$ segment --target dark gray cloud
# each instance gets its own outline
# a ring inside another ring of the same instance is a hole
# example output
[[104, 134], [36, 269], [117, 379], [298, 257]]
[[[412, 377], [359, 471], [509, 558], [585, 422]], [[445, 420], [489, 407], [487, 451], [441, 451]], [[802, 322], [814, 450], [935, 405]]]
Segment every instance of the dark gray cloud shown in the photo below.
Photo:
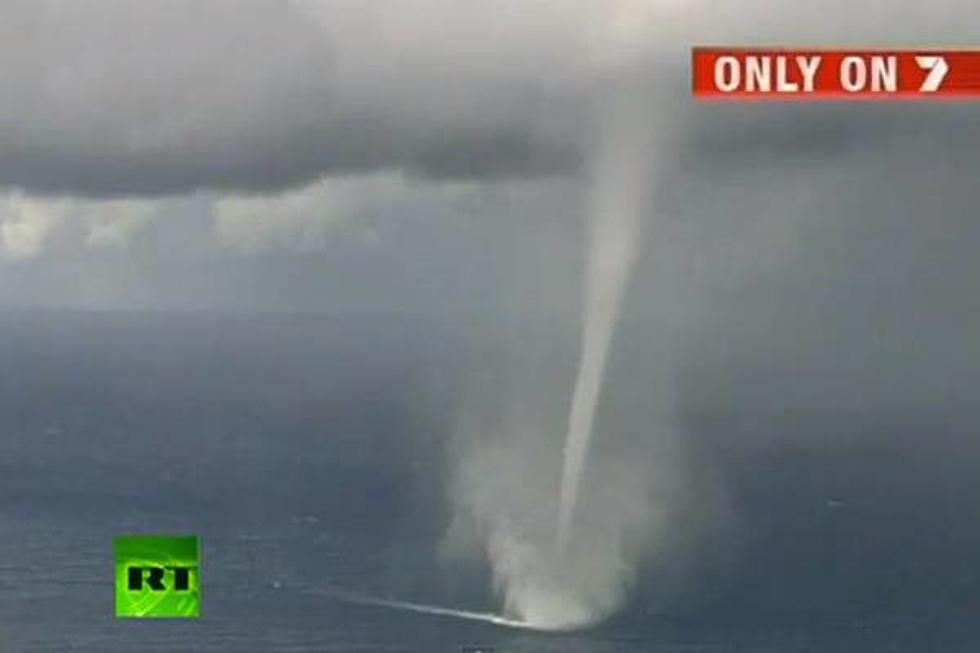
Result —
[[[468, 53], [466, 42], [454, 46], [453, 23], [446, 24], [441, 43], [425, 42], [425, 32], [438, 28], [438, 15], [418, 27], [421, 42], [412, 40], [408, 21], [427, 19], [399, 13], [408, 7], [346, 7], [340, 3], [218, 0], [137, 4], [115, 0], [37, 2], [13, 0], [0, 4], [0, 85], [5, 99], [0, 110], [0, 183], [39, 193], [102, 195], [178, 193], [202, 187], [268, 190], [301, 183], [323, 175], [390, 167], [436, 176], [516, 176], [550, 174], [568, 170], [578, 157], [573, 142], [559, 137], [562, 123], [576, 112], [553, 110], [572, 90], [547, 90], [536, 82], [562, 72], [537, 56], [521, 69], [494, 62], [494, 56]], [[522, 37], [528, 41], [541, 32], [533, 24]]]
[[[39, 194], [96, 195], [175, 194], [201, 188], [263, 192], [299, 185], [323, 176], [394, 168], [432, 178], [508, 178], [565, 174], [576, 169], [588, 150], [587, 129], [595, 98], [604, 94], [603, 71], [639, 51], [655, 52], [648, 74], [668, 82], [660, 96], [686, 96], [687, 57], [691, 44], [711, 42], [822, 42], [900, 40], [962, 43], [975, 33], [978, 19], [967, 0], [891, 3], [886, 11], [875, 3], [854, 7], [840, 0], [822, 4], [819, 13], [808, 5], [761, 0], [721, 3], [625, 0], [598, 5], [583, 0], [543, 3], [431, 0], [351, 3], [334, 0], [175, 0], [163, 3], [133, 3], [122, 0], [7, 0], [0, 5], [0, 184]], [[898, 118], [882, 122], [873, 110], [812, 109], [804, 120], [789, 118], [781, 132], [813, 148], [878, 137], [910, 124]], [[742, 116], [756, 127], [769, 112], [745, 110]], [[674, 113], [684, 109], [667, 100], [655, 110]], [[747, 124], [744, 140], [755, 140], [756, 129]]]

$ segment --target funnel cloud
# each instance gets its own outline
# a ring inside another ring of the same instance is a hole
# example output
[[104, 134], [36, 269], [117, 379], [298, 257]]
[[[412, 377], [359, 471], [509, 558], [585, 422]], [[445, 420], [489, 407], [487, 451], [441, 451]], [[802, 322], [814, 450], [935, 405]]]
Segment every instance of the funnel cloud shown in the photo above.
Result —
[[[492, 468], [469, 480], [479, 489], [474, 501], [471, 485], [461, 496], [475, 502], [498, 594], [502, 597], [505, 614], [542, 628], [565, 629], [590, 625], [613, 613], [624, 602], [635, 572], [636, 561], [622, 535], [637, 521], [649, 521], [654, 498], [649, 487], [651, 470], [621, 461], [621, 467], [601, 470], [618, 476], [617, 499], [625, 504], [603, 507], [601, 515], [580, 514], [597, 508], [596, 501], [582, 507], [580, 497], [589, 470], [590, 442], [598, 425], [596, 419], [611, 345], [645, 223], [650, 219], [649, 194], [656, 181], [655, 114], [652, 88], [639, 71], [638, 56], [642, 51], [632, 35], [607, 63], [606, 93], [596, 107], [596, 139], [588, 167], [589, 183], [584, 232], [586, 249], [578, 361], [561, 443], [546, 436], [543, 443], [531, 431], [470, 452], [470, 456], [485, 457]], [[517, 486], [500, 487], [501, 473]], [[554, 478], [543, 474], [548, 468], [558, 468]], [[654, 453], [662, 440], [652, 436]]]

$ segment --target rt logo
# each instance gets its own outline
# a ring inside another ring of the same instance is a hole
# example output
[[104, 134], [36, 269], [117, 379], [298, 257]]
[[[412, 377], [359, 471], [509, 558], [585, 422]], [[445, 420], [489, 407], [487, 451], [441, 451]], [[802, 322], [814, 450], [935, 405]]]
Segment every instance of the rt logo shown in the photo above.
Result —
[[195, 536], [140, 536], [131, 535], [114, 538], [115, 567], [115, 613], [117, 618], [197, 618], [200, 612], [199, 562], [200, 556], [199, 539]]

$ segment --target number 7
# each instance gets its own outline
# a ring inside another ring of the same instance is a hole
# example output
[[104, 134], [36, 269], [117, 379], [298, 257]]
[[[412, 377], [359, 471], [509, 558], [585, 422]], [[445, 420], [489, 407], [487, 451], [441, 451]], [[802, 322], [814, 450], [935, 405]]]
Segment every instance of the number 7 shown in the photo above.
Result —
[[925, 93], [932, 93], [937, 91], [946, 77], [949, 68], [945, 58], [940, 56], [916, 56], [916, 62], [921, 69], [929, 71], [919, 90]]

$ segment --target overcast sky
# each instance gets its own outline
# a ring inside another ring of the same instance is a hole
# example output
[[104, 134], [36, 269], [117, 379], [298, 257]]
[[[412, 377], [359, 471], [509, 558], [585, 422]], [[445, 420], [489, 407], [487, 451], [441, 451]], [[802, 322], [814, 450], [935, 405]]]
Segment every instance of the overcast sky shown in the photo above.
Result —
[[660, 316], [678, 334], [676, 346], [690, 353], [692, 386], [732, 383], [749, 400], [766, 403], [740, 375], [793, 376], [801, 368], [815, 375], [805, 394], [834, 396], [835, 379], [874, 376], [874, 393], [968, 401], [967, 381], [976, 379], [980, 225], [976, 214], [980, 104], [702, 105], [690, 99], [687, 64], [691, 45], [709, 43], [969, 44], [980, 32], [980, 10], [973, 1], [824, 2], [632, 0], [387, 0], [383, 1], [173, 0], [166, 2], [1, 0], [0, 19], [0, 306], [337, 311], [361, 308], [424, 311], [485, 309], [577, 315], [588, 163], [609, 82], [630, 61], [656, 89], [647, 109], [660, 134], [649, 177], [655, 202], [626, 309], [628, 315]]

